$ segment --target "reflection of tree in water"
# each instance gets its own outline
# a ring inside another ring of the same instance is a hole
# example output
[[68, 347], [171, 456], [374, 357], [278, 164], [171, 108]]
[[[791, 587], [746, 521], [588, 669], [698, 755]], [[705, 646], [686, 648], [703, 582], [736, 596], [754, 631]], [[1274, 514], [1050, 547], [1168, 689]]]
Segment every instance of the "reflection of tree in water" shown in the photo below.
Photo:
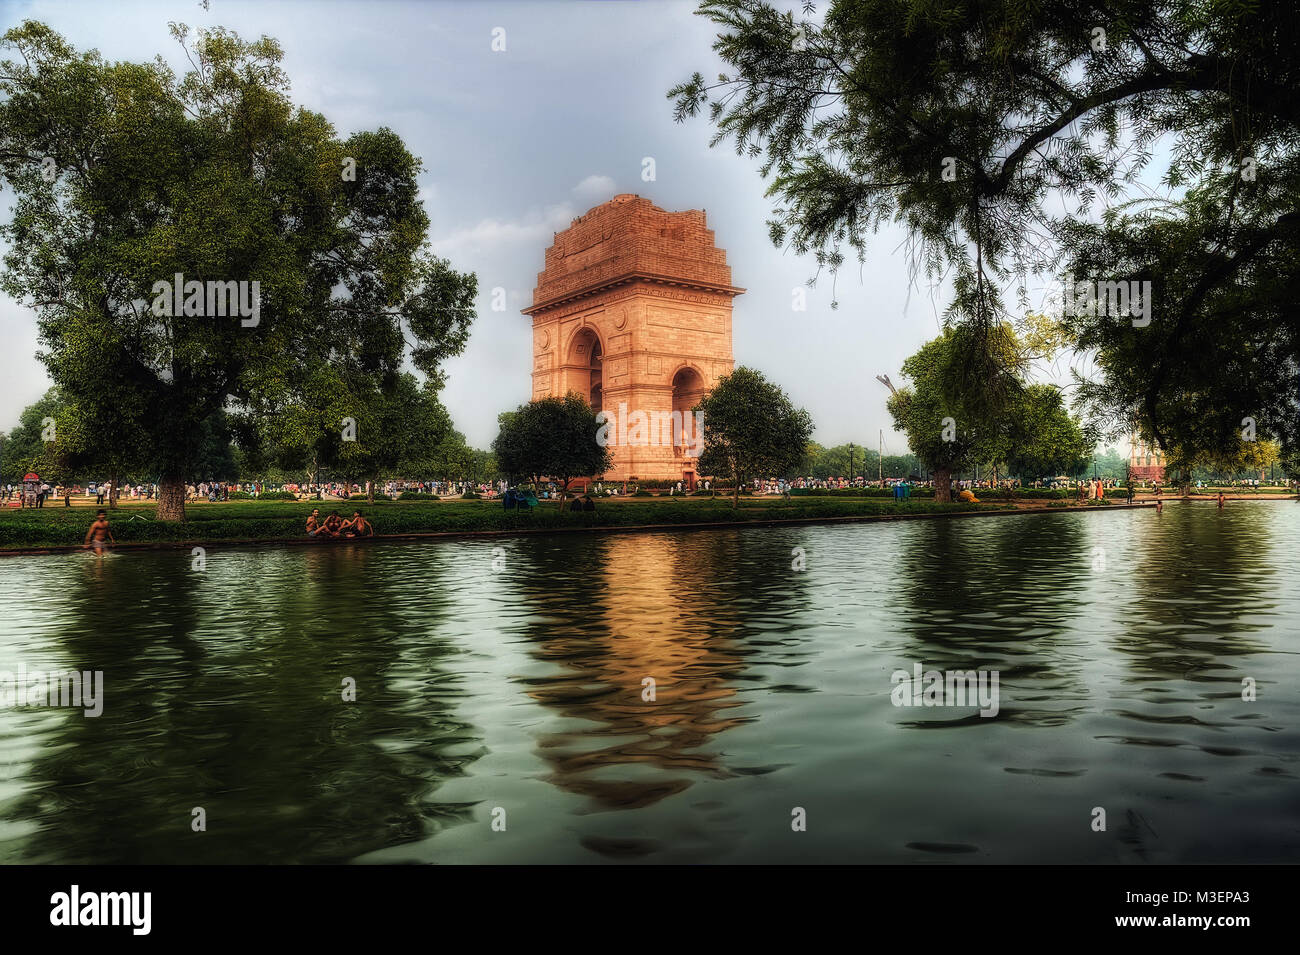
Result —
[[[457, 690], [446, 691], [444, 659], [455, 651], [432, 634], [448, 603], [432, 586], [413, 588], [398, 555], [364, 546], [337, 545], [304, 551], [209, 553], [206, 572], [191, 572], [188, 553], [113, 557], [88, 573], [84, 587], [67, 592], [56, 641], [69, 666], [105, 671], [105, 711], [97, 720], [67, 710], [27, 775], [33, 785], [9, 812], [39, 825], [23, 853], [30, 859], [70, 862], [340, 862], [374, 849], [422, 838], [436, 825], [425, 802], [431, 787], [474, 757], [441, 755], [443, 747], [465, 748], [469, 728], [451, 717]], [[191, 832], [191, 809], [199, 805], [207, 811], [207, 833]], [[357, 703], [341, 702], [343, 677], [356, 679]]]
[[[564, 668], [555, 677], [528, 680], [530, 694], [569, 721], [585, 721], [542, 738], [539, 753], [554, 766], [554, 785], [593, 798], [602, 807], [639, 808], [689, 788], [691, 773], [728, 774], [711, 739], [746, 719], [729, 712], [742, 705], [736, 685], [745, 679], [745, 642], [765, 613], [759, 607], [790, 609], [802, 586], [789, 571], [789, 547], [783, 562], [766, 566], [788, 570], [771, 574], [748, 573], [754, 554], [747, 554], [733, 532], [634, 534], [539, 543], [520, 556], [526, 563], [516, 582], [532, 609], [530, 631], [535, 656]], [[656, 702], [643, 701], [643, 680], [648, 677], [656, 682]], [[745, 572], [736, 573], [736, 563], [745, 563]]]
[[1223, 682], [1224, 657], [1265, 652], [1268, 644], [1247, 635], [1264, 627], [1263, 619], [1276, 604], [1274, 555], [1267, 509], [1281, 504], [1263, 502], [1231, 505], [1221, 512], [1209, 505], [1178, 503], [1166, 507], [1160, 516], [1148, 511], [1135, 516], [1131, 532], [1136, 561], [1126, 584], [1133, 593], [1124, 629], [1114, 637], [1113, 647], [1128, 656], [1135, 681], [1156, 682], [1170, 678], [1219, 683]]
[[[1038, 725], [1059, 725], [1069, 722], [1089, 697], [1079, 667], [1062, 638], [1085, 609], [1085, 576], [1090, 570], [1087, 530], [1080, 522], [1089, 515], [1028, 515], [1016, 517], [964, 518], [916, 521], [890, 570], [896, 582], [897, 609], [890, 616], [905, 622], [904, 638], [896, 648], [899, 669], [920, 661], [925, 670], [998, 670], [1002, 703], [997, 720]], [[952, 720], [936, 720], [932, 711], [905, 711], [926, 715], [913, 725], [935, 727], [954, 725]], [[980, 723], [978, 715], [965, 722]]]

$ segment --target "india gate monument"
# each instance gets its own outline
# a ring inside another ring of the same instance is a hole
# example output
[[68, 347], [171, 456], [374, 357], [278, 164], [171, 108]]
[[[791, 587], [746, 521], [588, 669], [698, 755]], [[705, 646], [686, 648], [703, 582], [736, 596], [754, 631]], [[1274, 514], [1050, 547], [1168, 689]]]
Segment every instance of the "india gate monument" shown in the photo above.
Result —
[[733, 286], [724, 250], [717, 247], [702, 210], [668, 212], [639, 196], [624, 193], [576, 218], [545, 252], [545, 269], [539, 275], [531, 307], [522, 311], [533, 318], [533, 399], [576, 392], [616, 423], [616, 438], [608, 444], [614, 464], [607, 479], [681, 480], [690, 487], [697, 476], [690, 440], [663, 438], [657, 430], [646, 439], [625, 423], [639, 412], [658, 421], [688, 419], [696, 402], [733, 368], [732, 299], [745, 290]]

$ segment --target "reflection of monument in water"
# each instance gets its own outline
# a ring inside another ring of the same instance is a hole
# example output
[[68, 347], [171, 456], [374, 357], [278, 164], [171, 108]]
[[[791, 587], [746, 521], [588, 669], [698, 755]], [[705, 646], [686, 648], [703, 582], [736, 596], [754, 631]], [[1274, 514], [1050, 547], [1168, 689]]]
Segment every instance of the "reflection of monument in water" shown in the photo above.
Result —
[[[535, 608], [538, 613], [534, 655], [564, 668], [558, 676], [532, 682], [529, 692], [536, 700], [558, 712], [570, 726], [539, 738], [539, 754], [554, 768], [553, 783], [562, 789], [587, 796], [602, 807], [627, 809], [647, 806], [688, 788], [695, 773], [725, 773], [712, 739], [741, 721], [727, 712], [740, 705], [734, 679], [743, 666], [733, 634], [742, 626], [724, 602], [717, 602], [697, 585], [685, 584], [706, 560], [710, 540], [659, 535], [615, 535], [597, 542], [579, 562], [566, 561], [568, 576], [548, 573], [543, 565], [521, 578], [536, 583]], [[654, 700], [647, 699], [646, 678], [654, 680]]]
[[[612, 416], [625, 404], [627, 412], [684, 416], [732, 367], [732, 299], [745, 290], [732, 286], [725, 251], [716, 247], [702, 210], [668, 213], [640, 196], [622, 194], [580, 216], [545, 251], [545, 270], [539, 274], [532, 305], [523, 312], [533, 317], [533, 399], [575, 392]], [[659, 441], [656, 433], [647, 445], [630, 446], [619, 440], [610, 447], [615, 466], [606, 474], [617, 481], [632, 477], [694, 481], [695, 461], [681, 442]]]

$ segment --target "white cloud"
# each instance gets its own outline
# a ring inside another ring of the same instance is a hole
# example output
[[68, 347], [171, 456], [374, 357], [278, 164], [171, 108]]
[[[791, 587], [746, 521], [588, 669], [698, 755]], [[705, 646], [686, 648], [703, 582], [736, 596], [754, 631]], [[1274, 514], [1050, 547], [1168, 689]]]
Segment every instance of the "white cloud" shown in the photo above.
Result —
[[479, 255], [506, 245], [516, 245], [521, 243], [549, 245], [553, 234], [567, 228], [578, 213], [570, 202], [547, 206], [544, 210], [531, 212], [521, 220], [483, 219], [473, 226], [434, 240], [433, 247], [438, 255], [456, 260], [458, 256]]
[[574, 187], [572, 192], [578, 199], [592, 205], [598, 204], [612, 198], [617, 192], [616, 182], [610, 177], [602, 175], [594, 174], [585, 178]]

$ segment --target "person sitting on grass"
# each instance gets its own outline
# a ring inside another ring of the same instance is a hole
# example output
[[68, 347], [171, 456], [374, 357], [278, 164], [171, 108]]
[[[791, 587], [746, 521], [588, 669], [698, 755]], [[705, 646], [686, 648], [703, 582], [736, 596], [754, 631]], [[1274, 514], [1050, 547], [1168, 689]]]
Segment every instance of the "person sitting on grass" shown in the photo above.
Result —
[[978, 504], [979, 500], [970, 488], [966, 488], [961, 491], [958, 496], [961, 501], [966, 502], [974, 502]]
[[593, 512], [597, 509], [595, 503], [589, 492], [582, 497], [582, 510], [585, 512]]
[[102, 558], [105, 547], [110, 543], [115, 544], [115, 540], [112, 535], [104, 508], [97, 511], [96, 519], [89, 528], [83, 546], [88, 549], [93, 547], [95, 555]]
[[373, 537], [374, 531], [372, 526], [358, 510], [353, 512], [352, 518], [341, 525], [343, 537]]
[[570, 504], [568, 509], [572, 512], [581, 512], [583, 509], [583, 502], [581, 496], [575, 496], [575, 497]]
[[313, 509], [306, 522], [306, 532], [309, 537], [316, 537], [325, 538], [334, 537], [335, 533], [328, 527], [328, 520], [322, 523], [319, 516], [319, 509]]

